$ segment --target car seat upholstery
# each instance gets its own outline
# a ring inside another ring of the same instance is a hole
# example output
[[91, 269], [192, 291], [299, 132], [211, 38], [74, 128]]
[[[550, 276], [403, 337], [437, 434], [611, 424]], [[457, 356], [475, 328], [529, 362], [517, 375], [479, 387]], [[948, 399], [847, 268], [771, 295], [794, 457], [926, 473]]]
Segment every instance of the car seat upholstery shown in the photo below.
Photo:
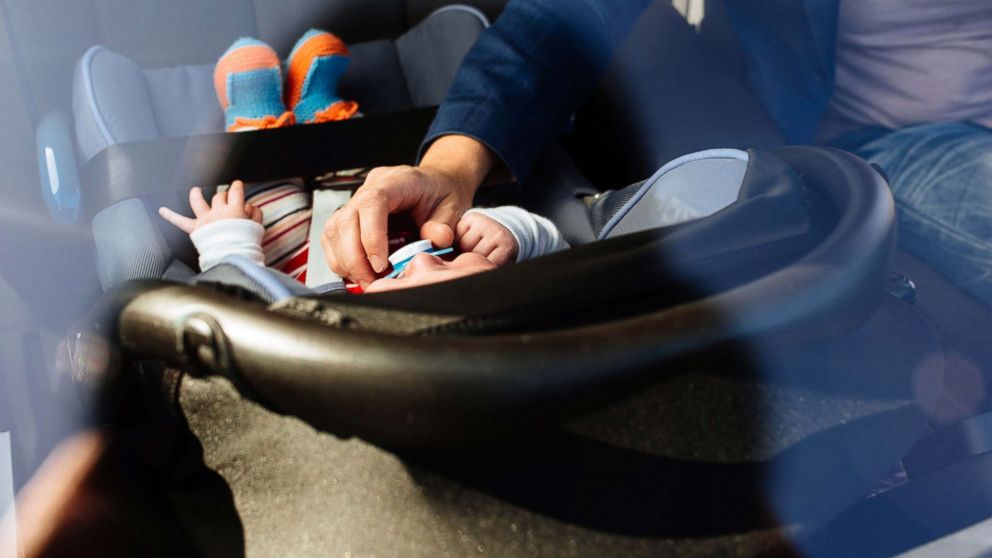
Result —
[[[223, 131], [223, 113], [216, 99], [213, 84], [213, 63], [150, 69], [142, 68], [130, 58], [99, 45], [90, 48], [77, 63], [73, 83], [73, 111], [80, 157], [84, 164], [105, 147], [119, 143]], [[344, 98], [359, 100], [363, 113], [370, 114], [440, 104], [462, 57], [488, 22], [482, 13], [468, 6], [450, 5], [435, 11], [420, 23], [396, 39], [382, 39], [350, 45], [352, 66], [342, 79], [341, 92]]]
[[[213, 91], [213, 63], [157, 68], [143, 68], [131, 58], [99, 44], [88, 49], [76, 65], [73, 81], [74, 132], [80, 165], [86, 165], [95, 155], [114, 145], [223, 132], [223, 115]], [[341, 93], [346, 98], [358, 100], [364, 114], [371, 115], [440, 104], [463, 56], [489, 22], [486, 16], [473, 6], [445, 5], [427, 14], [417, 25], [395, 38], [384, 38], [351, 44], [352, 65], [341, 81]], [[175, 277], [188, 276], [182, 264], [195, 266], [189, 241], [160, 222], [153, 209], [156, 204], [174, 205], [186, 203], [174, 192], [162, 192], [156, 196], [120, 200], [94, 214], [92, 222], [101, 284], [106, 288], [130, 279], [161, 277], [171, 269]], [[72, 154], [61, 153], [62, 167], [71, 166]], [[51, 150], [47, 144], [38, 149]]]
[[[195, 0], [178, 0], [167, 2], [130, 2], [126, 0], [80, 0], [67, 3], [60, 0], [5, 0], [17, 56], [24, 61], [25, 84], [40, 116], [56, 110], [67, 110], [70, 105], [73, 69], [86, 50], [95, 45], [103, 45], [110, 50], [125, 55], [141, 67], [153, 69], [187, 65], [210, 64], [239, 36], [254, 36], [270, 43], [280, 52], [289, 49], [299, 36], [311, 27], [331, 29], [349, 43], [400, 37], [438, 8], [453, 3], [447, 0], [221, 0], [206, 2]], [[478, 9], [491, 21], [498, 15], [505, 0], [467, 0], [461, 3]]]

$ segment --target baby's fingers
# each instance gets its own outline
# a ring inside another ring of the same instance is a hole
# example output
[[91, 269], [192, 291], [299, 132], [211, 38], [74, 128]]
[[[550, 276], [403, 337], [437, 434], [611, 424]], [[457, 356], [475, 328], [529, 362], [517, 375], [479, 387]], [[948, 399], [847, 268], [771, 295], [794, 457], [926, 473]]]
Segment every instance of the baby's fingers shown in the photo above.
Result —
[[491, 253], [486, 256], [490, 261], [498, 266], [502, 266], [515, 260], [516, 255], [513, 247], [505, 245], [499, 245], [493, 249]]
[[226, 190], [222, 191], [218, 189], [212, 199], [211, 203], [211, 207], [217, 207], [227, 205], [228, 201], [228, 191]]
[[244, 205], [244, 183], [239, 180], [235, 180], [227, 191], [227, 199], [230, 204], [236, 206]]
[[458, 243], [459, 249], [463, 252], [472, 252], [479, 243], [483, 236], [479, 229], [466, 224], [464, 219], [457, 225]]
[[263, 224], [263, 213], [260, 208], [256, 207], [249, 203], [244, 205], [244, 211], [249, 217], [253, 221], [259, 224]]
[[210, 211], [210, 206], [206, 201], [203, 195], [202, 189], [198, 187], [194, 187], [190, 190], [189, 197], [189, 202], [195, 216], [200, 217]]
[[181, 230], [188, 234], [192, 233], [196, 227], [196, 220], [184, 216], [166, 207], [160, 207], [159, 212], [160, 216], [167, 221]]

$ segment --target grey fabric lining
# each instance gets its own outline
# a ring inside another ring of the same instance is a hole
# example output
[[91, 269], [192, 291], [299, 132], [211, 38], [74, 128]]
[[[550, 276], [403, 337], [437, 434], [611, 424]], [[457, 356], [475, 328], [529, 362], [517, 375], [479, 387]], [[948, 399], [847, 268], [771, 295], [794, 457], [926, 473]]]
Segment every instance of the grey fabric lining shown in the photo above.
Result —
[[145, 71], [144, 75], [158, 128], [162, 137], [174, 137], [212, 133], [224, 129], [224, 116], [214, 90], [213, 77], [214, 64], [182, 66]]
[[[165, 68], [178, 65], [213, 63], [233, 40], [241, 36], [256, 36], [270, 43], [280, 52], [286, 52], [301, 34], [311, 27], [325, 28], [339, 34], [350, 44], [385, 38], [395, 38], [447, 0], [213, 0], [209, 2], [190, 0], [139, 2], [126, 0], [7, 0], [11, 28], [16, 30], [16, 39], [27, 73], [27, 86], [41, 114], [54, 110], [67, 111], [71, 103], [71, 81], [73, 68], [87, 48], [100, 43], [125, 55], [144, 68]], [[480, 8], [491, 17], [497, 14], [504, 0], [461, 0]]]
[[92, 229], [96, 247], [98, 272], [101, 284], [105, 290], [129, 280], [139, 279], [160, 278], [172, 259], [172, 255], [156, 224], [140, 199], [127, 199], [104, 209], [93, 218]]
[[104, 36], [101, 42], [114, 51], [124, 53], [143, 68], [161, 68], [181, 64], [200, 64], [213, 62], [238, 36], [257, 34], [253, 3], [245, 0], [170, 0], [166, 2], [136, 2], [132, 0], [96, 0], [91, 1], [99, 26]]
[[408, 28], [405, 10], [405, 0], [249, 0], [253, 5], [258, 32], [256, 36], [272, 45], [279, 53], [286, 53], [301, 35], [311, 28], [325, 29], [339, 35], [350, 44], [379, 39], [396, 37]]
[[[190, 282], [194, 284], [203, 283], [218, 283], [243, 288], [258, 295], [267, 302], [276, 302], [281, 297], [281, 293], [273, 294], [271, 286], [246, 273], [238, 266], [226, 261], [194, 277]], [[259, 271], [266, 274], [265, 282], [274, 281], [281, 285], [289, 293], [296, 296], [302, 296], [315, 293], [297, 281], [277, 271], [267, 268], [256, 267]]]
[[81, 82], [79, 86], [82, 90], [83, 107], [87, 108], [105, 144], [108, 145], [115, 143], [112, 133], [107, 127], [98, 105], [93, 87], [92, 64], [92, 58], [105, 50], [102, 46], [97, 46], [88, 50], [79, 63], [78, 71], [78, 75]]
[[169, 265], [162, 275], [163, 280], [181, 283], [186, 283], [191, 282], [196, 274], [195, 271], [180, 260], [173, 260]]
[[93, 47], [81, 60], [75, 73], [73, 108], [77, 130], [77, 140], [81, 158], [85, 162], [101, 150], [110, 145], [122, 142], [152, 139], [160, 136], [151, 108], [152, 104], [142, 70], [127, 58], [102, 47]]
[[428, 18], [396, 40], [396, 49], [414, 106], [427, 106], [441, 104], [454, 78], [461, 61], [485, 27], [486, 21], [472, 11], [440, 9], [431, 14]]
[[106, 49], [101, 49], [90, 58], [88, 66], [83, 68], [84, 75], [89, 75], [87, 83], [92, 89], [87, 93], [96, 101], [94, 106], [98, 109], [97, 118], [101, 120], [110, 134], [110, 140], [115, 143], [153, 139], [160, 136], [151, 106], [151, 99], [144, 76], [144, 72], [129, 59]]
[[362, 112], [367, 114], [396, 111], [411, 108], [413, 104], [410, 98], [393, 40], [379, 40], [349, 46], [352, 59], [351, 65], [340, 81], [340, 94], [344, 98], [358, 101]]
[[589, 208], [589, 218], [596, 238], [600, 238], [600, 234], [605, 226], [613, 217], [620, 210], [640, 191], [647, 181], [645, 180], [630, 185], [621, 189], [607, 192], [605, 192], [595, 199]]
[[[132, 60], [105, 47], [92, 47], [78, 64], [74, 86], [74, 107], [79, 151], [84, 162], [111, 144], [133, 141], [217, 132], [223, 129], [223, 115], [214, 93], [213, 64], [187, 65], [150, 70], [138, 67]], [[387, 39], [355, 44], [351, 47], [352, 65], [341, 81], [340, 92], [344, 98], [358, 100], [364, 113], [386, 112], [438, 104], [442, 101], [463, 57], [486, 25], [485, 17], [472, 9], [440, 9], [394, 42]]]
[[599, 239], [646, 230], [650, 228], [673, 225], [710, 215], [727, 206], [735, 201], [747, 167], [748, 153], [734, 149], [715, 149], [685, 155], [666, 164], [641, 186], [623, 206], [619, 208], [598, 233]]

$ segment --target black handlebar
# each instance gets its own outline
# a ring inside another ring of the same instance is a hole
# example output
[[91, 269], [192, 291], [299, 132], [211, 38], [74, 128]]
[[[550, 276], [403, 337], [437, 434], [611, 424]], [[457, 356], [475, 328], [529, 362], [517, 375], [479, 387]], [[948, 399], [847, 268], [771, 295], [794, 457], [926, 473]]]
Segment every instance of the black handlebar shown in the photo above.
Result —
[[479, 336], [402, 336], [354, 330], [301, 316], [273, 312], [260, 303], [243, 301], [202, 288], [156, 282], [131, 287], [132, 294], [119, 307], [116, 332], [123, 349], [134, 358], [166, 360], [174, 365], [226, 376], [276, 411], [296, 415], [319, 429], [398, 446], [446, 446], [536, 421], [548, 422], [605, 402], [678, 369], [671, 365], [677, 358], [720, 342], [774, 333], [844, 332], [869, 315], [882, 291], [894, 240], [894, 205], [882, 178], [867, 165], [847, 153], [826, 149], [786, 148], [773, 152], [798, 171], [823, 202], [837, 208], [839, 217], [826, 238], [792, 265], [711, 297], [632, 318], [571, 329], [540, 333]]

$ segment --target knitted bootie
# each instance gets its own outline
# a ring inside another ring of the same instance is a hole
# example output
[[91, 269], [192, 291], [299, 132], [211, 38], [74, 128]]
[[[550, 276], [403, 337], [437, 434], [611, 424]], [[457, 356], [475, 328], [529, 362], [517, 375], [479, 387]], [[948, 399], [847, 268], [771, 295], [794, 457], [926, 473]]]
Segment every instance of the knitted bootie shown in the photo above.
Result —
[[290, 54], [285, 85], [285, 96], [286, 106], [294, 112], [297, 123], [316, 123], [350, 118], [359, 109], [356, 102], [342, 100], [338, 94], [338, 81], [350, 63], [350, 54], [344, 42], [334, 35], [320, 30], [312, 29], [301, 37]]
[[227, 131], [233, 132], [283, 127], [294, 123], [294, 113], [287, 111], [282, 96], [282, 81], [280, 60], [272, 48], [263, 42], [250, 38], [241, 38], [234, 42], [222, 56], [215, 67], [214, 84], [219, 101], [225, 112], [225, 124]]

